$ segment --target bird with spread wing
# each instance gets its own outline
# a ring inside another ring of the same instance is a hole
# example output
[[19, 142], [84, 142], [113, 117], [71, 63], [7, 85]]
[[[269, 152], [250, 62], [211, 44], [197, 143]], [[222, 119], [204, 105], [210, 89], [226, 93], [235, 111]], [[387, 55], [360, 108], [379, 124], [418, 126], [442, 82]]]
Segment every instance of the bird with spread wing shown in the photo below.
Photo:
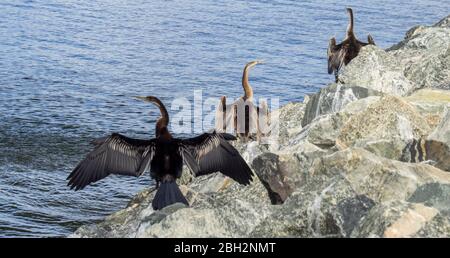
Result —
[[189, 205], [186, 199], [181, 192], [176, 182], [177, 178], [181, 177], [183, 164], [184, 162], [195, 176], [200, 176], [216, 172], [220, 172], [241, 184], [248, 185], [252, 180], [253, 173], [239, 153], [228, 141], [235, 140], [235, 136], [225, 133], [204, 133], [197, 137], [185, 139], [174, 138], [168, 130], [169, 116], [165, 107], [159, 99], [153, 96], [136, 98], [155, 104], [161, 112], [161, 117], [157, 120], [155, 133], [157, 137], [147, 140], [133, 139], [117, 133], [98, 139], [94, 141], [95, 147], [75, 168], [68, 177], [68, 186], [75, 190], [80, 190], [92, 183], [102, 179], [111, 174], [134, 176], [139, 176], [148, 171], [157, 184], [157, 191], [151, 205], [156, 211], [174, 203], [180, 202]]
[[354, 58], [358, 55], [362, 47], [369, 45], [376, 45], [370, 33], [368, 36], [368, 43], [362, 42], [357, 39], [354, 33], [354, 21], [353, 12], [351, 8], [346, 8], [349, 15], [349, 23], [348, 25], [345, 39], [339, 44], [336, 44], [336, 40], [334, 37], [329, 40], [329, 46], [327, 50], [328, 64], [328, 74], [334, 73], [336, 83], [339, 81], [338, 74], [342, 67], [350, 62]]

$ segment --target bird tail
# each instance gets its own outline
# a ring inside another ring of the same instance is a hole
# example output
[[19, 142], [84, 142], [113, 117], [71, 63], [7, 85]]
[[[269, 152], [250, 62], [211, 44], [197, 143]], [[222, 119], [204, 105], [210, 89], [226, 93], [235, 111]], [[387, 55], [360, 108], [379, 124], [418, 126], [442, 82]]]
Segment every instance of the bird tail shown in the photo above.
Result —
[[186, 199], [181, 192], [176, 182], [177, 181], [165, 181], [160, 184], [158, 189], [152, 202], [152, 206], [154, 210], [159, 210], [165, 207], [178, 202], [182, 203], [186, 205], [189, 205]]

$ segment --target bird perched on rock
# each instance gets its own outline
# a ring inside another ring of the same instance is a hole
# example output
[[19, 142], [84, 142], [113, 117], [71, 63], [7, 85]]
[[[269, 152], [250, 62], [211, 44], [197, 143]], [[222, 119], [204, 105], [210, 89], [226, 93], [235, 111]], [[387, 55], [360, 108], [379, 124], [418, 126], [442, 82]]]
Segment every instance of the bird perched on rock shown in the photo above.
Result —
[[185, 139], [174, 138], [168, 130], [169, 118], [167, 110], [161, 101], [153, 96], [137, 97], [138, 99], [155, 104], [160, 110], [161, 115], [156, 124], [155, 138], [147, 140], [133, 139], [117, 133], [98, 139], [94, 141], [95, 147], [76, 167], [68, 177], [68, 186], [76, 190], [81, 190], [91, 183], [102, 179], [111, 174], [134, 176], [140, 176], [146, 171], [150, 171], [150, 175], [157, 182], [157, 191], [151, 205], [156, 210], [177, 202], [189, 204], [181, 192], [176, 182], [177, 178], [181, 177], [183, 161], [196, 177], [216, 172], [221, 172], [243, 185], [248, 185], [252, 180], [252, 171], [238, 152], [228, 141], [237, 139], [228, 133], [205, 133], [197, 137]]
[[226, 95], [221, 97], [216, 113], [216, 130], [223, 132], [229, 131], [228, 128], [231, 128], [237, 136], [246, 141], [252, 138], [256, 138], [258, 139], [265, 134], [268, 133], [266, 128], [269, 116], [268, 106], [266, 101], [261, 101], [259, 106], [254, 103], [254, 93], [249, 81], [249, 73], [252, 68], [259, 64], [263, 64], [264, 62], [259, 60], [255, 60], [246, 64], [243, 70], [242, 79], [242, 84], [244, 95], [231, 104], [227, 105]]
[[336, 84], [338, 81], [338, 74], [343, 65], [347, 65], [350, 61], [358, 55], [362, 47], [370, 44], [375, 46], [375, 42], [370, 34], [368, 36], [368, 43], [360, 42], [356, 37], [353, 30], [354, 24], [353, 12], [351, 8], [346, 8], [349, 15], [349, 25], [348, 25], [345, 39], [339, 44], [336, 44], [336, 40], [334, 37], [329, 40], [329, 46], [327, 51], [328, 61], [328, 75], [334, 72]]

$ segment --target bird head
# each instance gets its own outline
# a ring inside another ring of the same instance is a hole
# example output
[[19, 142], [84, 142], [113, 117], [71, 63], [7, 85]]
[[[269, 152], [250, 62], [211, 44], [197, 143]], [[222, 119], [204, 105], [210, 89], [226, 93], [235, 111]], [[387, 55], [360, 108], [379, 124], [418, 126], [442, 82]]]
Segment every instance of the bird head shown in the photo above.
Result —
[[169, 120], [169, 116], [167, 110], [164, 105], [157, 97], [151, 96], [135, 96], [135, 98], [143, 101], [152, 103], [158, 107], [160, 111], [160, 117], [157, 121], [156, 127], [157, 127], [156, 131], [158, 135], [162, 133], [164, 128], [168, 126]]
[[134, 96], [134, 98], [141, 100], [145, 102], [149, 102], [155, 105], [159, 108], [163, 108], [165, 109], [164, 105], [162, 103], [157, 97], [153, 96]]
[[254, 66], [258, 64], [264, 64], [264, 61], [262, 60], [255, 60], [248, 63], [248, 64], [252, 66]]
[[141, 100], [145, 102], [149, 102], [154, 103], [156, 104], [160, 102], [160, 101], [157, 97], [151, 96], [134, 96], [134, 98]]
[[256, 60], [252, 61], [246, 64], [245, 68], [250, 68], [257, 65], [258, 64], [263, 64], [265, 63], [261, 60]]

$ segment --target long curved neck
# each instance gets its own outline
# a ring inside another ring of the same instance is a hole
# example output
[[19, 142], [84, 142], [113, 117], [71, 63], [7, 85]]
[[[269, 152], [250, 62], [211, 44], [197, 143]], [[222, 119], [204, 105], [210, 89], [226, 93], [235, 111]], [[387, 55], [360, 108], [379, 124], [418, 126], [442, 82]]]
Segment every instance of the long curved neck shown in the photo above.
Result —
[[167, 128], [169, 123], [169, 116], [167, 110], [163, 104], [160, 100], [155, 98], [153, 101], [160, 110], [161, 116], [157, 121], [156, 124], [156, 131], [155, 129], [156, 137], [162, 136], [160, 135], [164, 134], [169, 133]]
[[244, 91], [244, 97], [245, 99], [249, 99], [253, 98], [253, 90], [249, 83], [248, 78], [249, 71], [252, 66], [248, 65], [246, 65], [244, 69], [242, 80], [242, 84]]
[[348, 9], [349, 19], [349, 23], [347, 29], [347, 38], [355, 36], [354, 35], [353, 29], [354, 25], [354, 20], [353, 13], [352, 9]]
[[155, 132], [156, 137], [160, 137], [161, 136], [169, 133], [167, 128], [167, 124], [168, 124], [165, 119], [161, 117], [157, 120]]

